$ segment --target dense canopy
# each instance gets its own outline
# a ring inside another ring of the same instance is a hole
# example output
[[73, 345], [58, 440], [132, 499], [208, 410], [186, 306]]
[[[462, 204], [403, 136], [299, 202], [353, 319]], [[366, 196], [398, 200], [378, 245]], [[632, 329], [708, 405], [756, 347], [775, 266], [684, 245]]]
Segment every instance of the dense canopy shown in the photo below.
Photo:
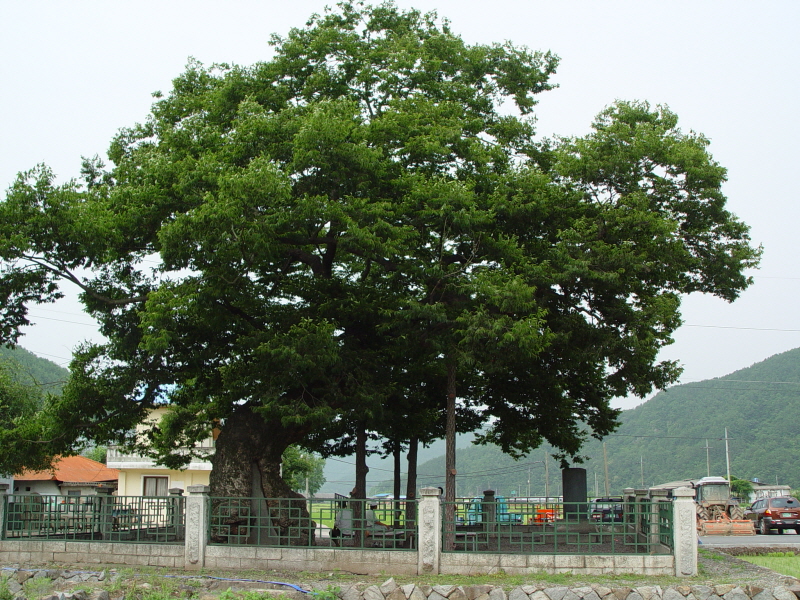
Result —
[[[680, 323], [680, 294], [698, 291], [733, 300], [750, 283], [743, 270], [756, 265], [761, 250], [751, 247], [747, 227], [725, 210], [725, 170], [710, 157], [704, 136], [681, 131], [671, 110], [643, 102], [617, 102], [600, 113], [586, 137], [540, 140], [535, 137], [533, 108], [559, 63], [556, 56], [507, 44], [469, 45], [434, 16], [385, 4], [375, 7], [343, 3], [283, 37], [273, 36], [274, 58], [248, 67], [191, 63], [166, 95], [159, 94], [145, 122], [121, 130], [108, 149], [109, 169], [98, 159], [84, 160], [81, 180], [59, 185], [44, 165], [20, 175], [0, 205], [0, 332], [5, 342], [16, 342], [30, 303], [55, 301], [64, 282], [78, 284], [86, 310], [98, 319], [109, 343], [78, 349], [64, 396], [0, 441], [16, 444], [45, 439], [36, 452], [64, 453], [81, 436], [103, 443], [124, 441], [160, 455], [165, 464], [177, 466], [187, 457], [174, 452], [221, 426], [211, 483], [218, 495], [251, 495], [253, 467], [266, 497], [288, 493], [277, 474], [281, 453], [292, 443], [331, 452], [360, 430], [401, 443], [442, 434], [448, 408], [451, 427], [482, 431], [483, 439], [513, 453], [526, 453], [547, 440], [567, 458], [578, 456], [586, 433], [602, 437], [615, 429], [617, 413], [608, 403], [615, 396], [646, 393], [677, 379], [678, 365], [656, 359]], [[174, 411], [141, 441], [128, 433], [152, 407], [167, 402]]]

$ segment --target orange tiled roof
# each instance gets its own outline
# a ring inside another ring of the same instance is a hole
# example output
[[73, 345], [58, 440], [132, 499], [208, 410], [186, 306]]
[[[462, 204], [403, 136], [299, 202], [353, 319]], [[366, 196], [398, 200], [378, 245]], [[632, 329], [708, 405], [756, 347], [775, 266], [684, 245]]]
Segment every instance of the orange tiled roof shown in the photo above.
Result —
[[37, 480], [49, 480], [65, 482], [94, 482], [117, 481], [119, 476], [119, 470], [109, 468], [101, 463], [82, 456], [55, 458], [53, 466], [50, 470], [34, 471], [25, 471], [14, 476], [16, 480], [28, 481]]

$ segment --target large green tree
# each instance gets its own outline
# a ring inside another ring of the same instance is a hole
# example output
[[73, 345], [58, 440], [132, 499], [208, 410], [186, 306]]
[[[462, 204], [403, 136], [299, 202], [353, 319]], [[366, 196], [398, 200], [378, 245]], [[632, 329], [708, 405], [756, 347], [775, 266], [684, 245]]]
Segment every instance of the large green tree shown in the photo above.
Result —
[[[279, 473], [280, 457], [290, 444], [320, 445], [352, 424], [354, 436], [380, 432], [402, 442], [416, 437], [390, 423], [403, 417], [386, 403], [400, 395], [426, 398], [426, 414], [447, 414], [447, 431], [453, 434], [457, 408], [474, 423], [488, 423], [485, 440], [521, 454], [547, 440], [567, 457], [577, 456], [587, 432], [601, 437], [615, 428], [617, 413], [608, 405], [612, 396], [646, 392], [676, 379], [678, 368], [655, 358], [679, 324], [679, 294], [700, 290], [732, 300], [749, 283], [742, 270], [757, 263], [759, 251], [751, 247], [746, 227], [724, 209], [724, 170], [711, 159], [702, 136], [682, 133], [669, 110], [640, 103], [618, 103], [601, 114], [586, 138], [536, 141], [532, 115], [536, 94], [549, 89], [557, 57], [508, 44], [468, 45], [436, 17], [385, 5], [344, 4], [273, 40], [274, 59], [248, 67], [191, 63], [167, 95], [158, 97], [146, 121], [120, 132], [110, 146], [108, 171], [98, 159], [84, 161], [83, 179], [58, 186], [45, 166], [20, 175], [0, 207], [0, 330], [4, 341], [16, 341], [31, 302], [55, 301], [64, 281], [79, 285], [86, 309], [98, 320], [109, 343], [78, 349], [63, 399], [47, 408], [39, 451], [64, 451], [77, 436], [137, 446], [129, 433], [154, 405], [171, 404], [169, 416], [151, 429], [143, 446], [174, 467], [187, 457], [175, 452], [220, 426], [211, 484], [217, 496], [292, 495]], [[440, 406], [428, 404], [432, 390], [441, 390]]]

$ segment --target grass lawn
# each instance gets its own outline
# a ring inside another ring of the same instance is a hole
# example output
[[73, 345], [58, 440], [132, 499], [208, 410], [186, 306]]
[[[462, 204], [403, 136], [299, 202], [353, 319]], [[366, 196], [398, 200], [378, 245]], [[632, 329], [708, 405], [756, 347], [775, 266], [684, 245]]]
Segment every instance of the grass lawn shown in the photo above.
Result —
[[738, 557], [754, 564], [766, 567], [780, 574], [794, 577], [800, 579], [800, 556], [787, 552], [785, 553], [779, 552], [764, 555], [752, 556], [743, 555]]

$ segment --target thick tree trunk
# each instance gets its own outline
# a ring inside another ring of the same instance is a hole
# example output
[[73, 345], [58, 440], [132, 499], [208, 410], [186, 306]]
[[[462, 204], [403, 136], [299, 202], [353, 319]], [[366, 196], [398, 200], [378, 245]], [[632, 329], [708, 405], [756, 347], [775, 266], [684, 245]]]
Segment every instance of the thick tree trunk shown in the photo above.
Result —
[[452, 360], [447, 362], [447, 393], [446, 416], [446, 430], [445, 434], [446, 444], [446, 451], [445, 460], [446, 464], [445, 489], [445, 519], [446, 527], [445, 548], [450, 550], [454, 546], [455, 502], [456, 467], [456, 451], [455, 447], [456, 427], [455, 409], [456, 399], [456, 365]]
[[279, 422], [266, 422], [246, 406], [240, 406], [226, 419], [217, 439], [210, 477], [211, 496], [216, 499], [212, 502], [212, 518], [215, 522], [211, 538], [217, 542], [240, 543], [275, 543], [307, 546], [313, 543], [314, 523], [310, 520], [303, 497], [289, 488], [280, 475], [281, 456], [288, 446], [302, 439], [303, 432], [296, 428], [286, 428]]
[[393, 444], [394, 477], [393, 494], [394, 499], [393, 506], [393, 527], [398, 528], [401, 524], [400, 520], [401, 512], [400, 504], [401, 486], [401, 444], [396, 440]]
[[409, 440], [407, 459], [407, 474], [406, 507], [406, 529], [414, 529], [416, 522], [416, 503], [417, 471], [418, 438], [414, 437]]

